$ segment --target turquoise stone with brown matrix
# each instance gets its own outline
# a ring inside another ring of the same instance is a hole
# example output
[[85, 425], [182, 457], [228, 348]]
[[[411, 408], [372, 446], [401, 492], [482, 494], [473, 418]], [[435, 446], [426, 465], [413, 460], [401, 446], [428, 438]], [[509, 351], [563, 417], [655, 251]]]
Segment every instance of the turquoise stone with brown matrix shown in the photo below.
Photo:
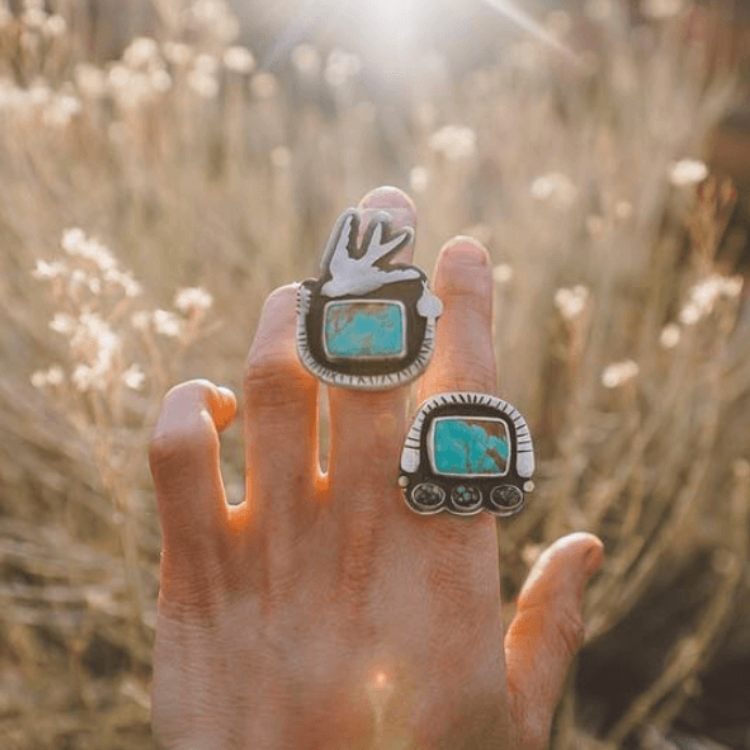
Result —
[[394, 358], [403, 357], [405, 353], [405, 328], [404, 311], [400, 304], [387, 301], [343, 301], [330, 303], [326, 307], [324, 329], [325, 348], [329, 356], [341, 359], [380, 358]]
[[441, 418], [434, 422], [433, 442], [434, 468], [437, 473], [449, 475], [502, 475], [507, 472], [509, 452], [507, 433], [504, 423], [498, 420], [463, 418]]

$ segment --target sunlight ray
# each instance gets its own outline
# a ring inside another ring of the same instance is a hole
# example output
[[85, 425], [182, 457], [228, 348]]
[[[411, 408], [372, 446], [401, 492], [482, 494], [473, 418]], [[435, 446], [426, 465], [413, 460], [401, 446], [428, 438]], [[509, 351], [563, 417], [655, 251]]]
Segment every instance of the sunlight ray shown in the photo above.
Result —
[[497, 11], [539, 40], [553, 48], [557, 51], [572, 59], [578, 59], [573, 51], [561, 42], [528, 14], [517, 7], [508, 0], [482, 0], [487, 6]]

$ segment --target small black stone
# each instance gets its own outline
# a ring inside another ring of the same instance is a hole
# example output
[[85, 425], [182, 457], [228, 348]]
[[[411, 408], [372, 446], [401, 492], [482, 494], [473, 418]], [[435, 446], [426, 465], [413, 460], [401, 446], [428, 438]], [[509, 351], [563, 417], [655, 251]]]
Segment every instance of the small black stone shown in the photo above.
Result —
[[442, 489], [436, 485], [429, 483], [423, 483], [416, 486], [412, 492], [412, 498], [416, 504], [426, 507], [434, 507], [440, 504], [443, 500], [445, 495]]
[[493, 488], [490, 498], [493, 504], [498, 508], [507, 510], [514, 509], [522, 503], [523, 499], [523, 494], [520, 489], [512, 485], [504, 485]]

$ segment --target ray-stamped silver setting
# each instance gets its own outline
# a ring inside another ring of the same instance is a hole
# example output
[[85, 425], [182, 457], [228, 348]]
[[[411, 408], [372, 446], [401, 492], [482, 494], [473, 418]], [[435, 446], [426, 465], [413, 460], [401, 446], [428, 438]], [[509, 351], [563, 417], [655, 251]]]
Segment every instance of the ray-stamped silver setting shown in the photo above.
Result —
[[409, 507], [417, 513], [428, 515], [444, 512], [465, 516], [472, 516], [484, 511], [502, 517], [512, 516], [521, 511], [525, 504], [525, 496], [535, 488], [532, 479], [535, 468], [533, 443], [527, 423], [517, 409], [504, 400], [485, 394], [466, 392], [437, 394], [420, 407], [406, 436], [401, 456], [399, 484]]
[[349, 208], [338, 220], [323, 257], [320, 279], [307, 279], [297, 287], [297, 349], [300, 360], [309, 371], [328, 385], [363, 390], [385, 390], [409, 383], [425, 370], [434, 352], [436, 321], [442, 311], [442, 303], [429, 289], [426, 276], [422, 270], [410, 264], [392, 262], [393, 258], [414, 242], [414, 231], [410, 226], [393, 232], [391, 216], [385, 211], [374, 214], [362, 233], [363, 211]]

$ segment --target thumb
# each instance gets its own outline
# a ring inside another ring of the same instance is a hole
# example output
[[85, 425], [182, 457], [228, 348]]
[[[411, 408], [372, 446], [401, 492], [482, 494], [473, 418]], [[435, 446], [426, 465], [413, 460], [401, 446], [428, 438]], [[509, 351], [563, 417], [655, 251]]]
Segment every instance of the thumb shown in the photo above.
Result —
[[587, 533], [575, 533], [558, 540], [542, 554], [530, 573], [518, 598], [516, 613], [506, 634], [505, 647], [509, 691], [515, 718], [521, 731], [523, 748], [545, 748], [549, 740], [552, 718], [562, 693], [568, 669], [583, 640], [585, 631], [582, 614], [584, 590], [589, 579], [600, 567], [603, 561], [603, 544], [597, 537]]

